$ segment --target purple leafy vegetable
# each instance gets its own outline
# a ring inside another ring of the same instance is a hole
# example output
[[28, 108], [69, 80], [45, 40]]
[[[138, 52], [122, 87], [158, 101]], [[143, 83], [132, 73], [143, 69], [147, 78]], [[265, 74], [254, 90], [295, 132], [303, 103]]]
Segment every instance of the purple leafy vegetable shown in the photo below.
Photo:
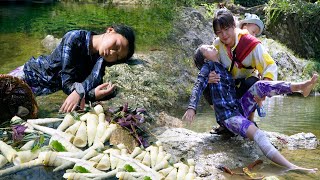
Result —
[[15, 141], [19, 141], [23, 138], [24, 132], [27, 128], [26, 126], [20, 125], [16, 125], [12, 127], [13, 133], [13, 140]]

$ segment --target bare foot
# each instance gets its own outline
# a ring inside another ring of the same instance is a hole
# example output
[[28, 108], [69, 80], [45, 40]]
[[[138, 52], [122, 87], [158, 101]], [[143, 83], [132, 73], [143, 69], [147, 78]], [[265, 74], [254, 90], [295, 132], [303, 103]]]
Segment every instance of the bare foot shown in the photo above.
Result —
[[289, 171], [296, 171], [310, 173], [316, 173], [318, 170], [318, 168], [312, 168], [308, 169], [310, 168], [306, 168], [298, 167], [297, 165], [297, 167], [289, 169]]
[[318, 78], [318, 74], [313, 74], [313, 76], [310, 80], [305, 83], [306, 86], [302, 88], [302, 92], [301, 92], [305, 98], [306, 97], [310, 94], [310, 93], [312, 89], [313, 89], [317, 82]]

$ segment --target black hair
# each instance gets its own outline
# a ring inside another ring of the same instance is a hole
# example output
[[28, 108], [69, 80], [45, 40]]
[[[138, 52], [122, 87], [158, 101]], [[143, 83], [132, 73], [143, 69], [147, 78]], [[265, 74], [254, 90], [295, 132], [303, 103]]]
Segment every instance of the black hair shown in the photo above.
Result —
[[118, 33], [124, 37], [128, 40], [128, 53], [126, 57], [126, 58], [118, 60], [118, 63], [126, 63], [128, 59], [129, 59], [133, 56], [135, 49], [135, 35], [134, 30], [130, 27], [125, 25], [119, 24], [115, 25], [112, 25], [111, 28], [112, 28]]
[[216, 31], [219, 26], [221, 28], [219, 29], [224, 29], [232, 27], [235, 27], [235, 21], [233, 15], [230, 11], [225, 8], [222, 8], [217, 10], [213, 19], [213, 29], [216, 34]]
[[203, 54], [200, 49], [201, 47], [200, 45], [195, 51], [193, 58], [195, 64], [198, 69], [200, 70], [205, 62], [205, 59]]

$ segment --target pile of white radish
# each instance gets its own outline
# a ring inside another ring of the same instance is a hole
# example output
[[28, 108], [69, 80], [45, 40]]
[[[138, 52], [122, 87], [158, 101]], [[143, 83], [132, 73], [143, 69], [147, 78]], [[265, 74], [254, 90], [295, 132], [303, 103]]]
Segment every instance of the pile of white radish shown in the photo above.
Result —
[[[117, 128], [117, 124], [109, 124], [105, 119], [105, 114], [101, 105], [94, 106], [94, 112], [89, 112], [81, 116], [79, 120], [75, 120], [72, 115], [68, 114], [63, 119], [53, 118], [28, 120], [24, 125], [27, 126], [26, 133], [38, 131], [51, 135], [49, 145], [53, 142], [59, 142], [66, 152], [57, 152], [47, 148], [43, 148], [32, 151], [35, 141], [28, 142], [18, 150], [16, 150], [4, 142], [0, 140], [0, 168], [2, 168], [8, 163], [12, 163], [14, 166], [6, 166], [7, 168], [0, 170], [0, 177], [8, 175], [29, 168], [36, 166], [52, 166], [56, 168], [52, 171], [57, 171], [72, 168], [67, 170], [63, 177], [67, 179], [107, 179], [111, 177], [116, 177], [120, 179], [149, 179], [156, 180], [160, 179], [169, 180], [190, 180], [197, 179], [195, 172], [195, 163], [193, 159], [188, 160], [187, 164], [181, 162], [171, 165], [169, 162], [171, 155], [164, 151], [161, 142], [157, 142], [153, 145], [145, 149], [141, 149], [140, 147], [136, 147], [130, 155], [123, 144], [119, 144], [111, 148], [104, 145], [109, 139], [113, 131]], [[61, 122], [57, 129], [50, 128], [43, 125], [54, 122]]]

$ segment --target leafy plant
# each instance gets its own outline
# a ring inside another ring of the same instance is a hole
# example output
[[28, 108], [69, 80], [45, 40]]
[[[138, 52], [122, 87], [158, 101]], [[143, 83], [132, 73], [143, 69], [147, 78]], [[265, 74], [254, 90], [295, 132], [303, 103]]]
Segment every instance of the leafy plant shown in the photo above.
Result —
[[109, 108], [108, 113], [106, 116], [107, 120], [111, 123], [113, 122], [118, 124], [122, 127], [126, 129], [135, 137], [139, 144], [145, 147], [149, 146], [148, 145], [148, 142], [143, 139], [143, 135], [145, 135], [147, 130], [143, 130], [142, 125], [145, 121], [148, 116], [145, 109], [143, 108], [136, 108], [132, 109], [128, 107], [128, 103], [125, 103], [122, 107], [116, 108], [118, 109]]

